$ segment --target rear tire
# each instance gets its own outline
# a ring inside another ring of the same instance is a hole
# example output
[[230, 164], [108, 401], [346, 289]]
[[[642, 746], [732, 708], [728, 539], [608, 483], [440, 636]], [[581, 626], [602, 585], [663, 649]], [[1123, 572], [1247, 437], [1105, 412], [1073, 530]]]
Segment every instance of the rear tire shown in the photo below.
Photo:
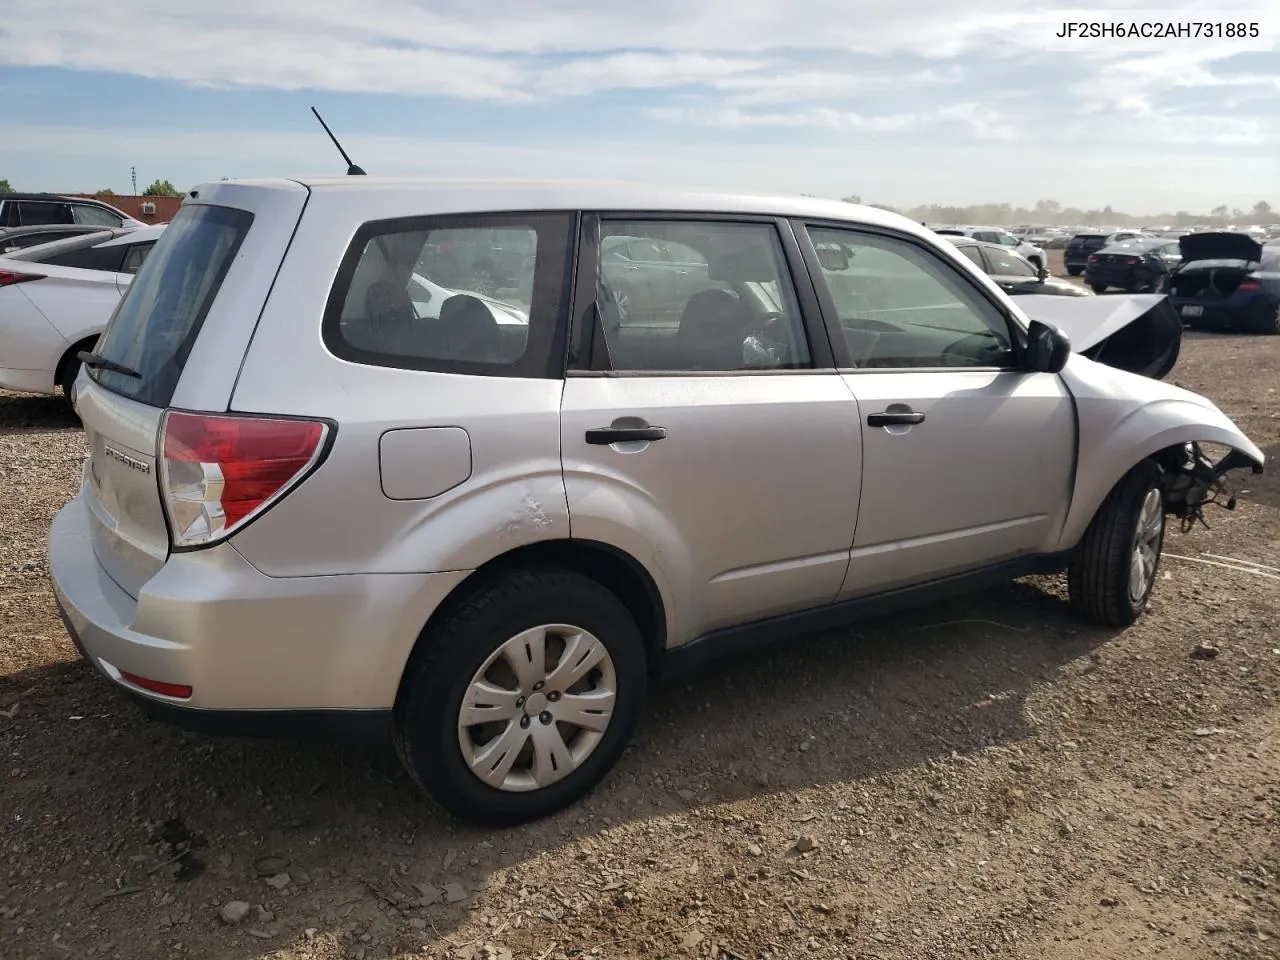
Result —
[[1108, 285], [1106, 284], [1088, 283], [1089, 287], [1093, 290], [1095, 294], [1102, 294], [1108, 289]]
[[1083, 273], [1083, 267], [1069, 266], [1068, 265], [1067, 270], [1069, 275], [1074, 277], [1079, 276]]
[[[463, 820], [487, 826], [511, 825], [543, 817], [570, 805], [593, 789], [619, 759], [630, 739], [647, 692], [648, 669], [643, 640], [632, 615], [614, 594], [582, 574], [558, 568], [514, 571], [479, 588], [421, 641], [427, 646], [411, 662], [397, 712], [397, 743], [410, 777], [448, 812]], [[591, 663], [578, 680], [569, 683], [571, 664]], [[589, 718], [577, 725], [568, 717]]]
[[1165, 532], [1165, 515], [1159, 468], [1147, 459], [1131, 470], [1113, 489], [1097, 512], [1072, 555], [1069, 567], [1069, 594], [1072, 607], [1078, 615], [1104, 625], [1122, 627], [1133, 623], [1145, 609], [1156, 581]]

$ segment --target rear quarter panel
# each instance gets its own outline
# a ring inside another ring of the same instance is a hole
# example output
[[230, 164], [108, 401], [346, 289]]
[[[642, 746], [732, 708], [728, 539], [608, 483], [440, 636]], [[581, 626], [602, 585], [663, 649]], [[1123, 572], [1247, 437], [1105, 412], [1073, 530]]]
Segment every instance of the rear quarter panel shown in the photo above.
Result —
[[[341, 573], [416, 573], [469, 570], [509, 550], [542, 540], [569, 538], [569, 520], [560, 457], [561, 380], [469, 376], [362, 365], [337, 358], [323, 345], [321, 323], [333, 279], [357, 228], [366, 221], [447, 212], [438, 201], [415, 206], [414, 195], [403, 190], [365, 191], [318, 190], [309, 202], [250, 345], [232, 399], [233, 410], [329, 418], [338, 424], [332, 450], [316, 473], [231, 541], [253, 565], [272, 576], [304, 576]], [[464, 481], [435, 497], [390, 499], [380, 472], [380, 443], [389, 431], [420, 427], [456, 427], [468, 434], [471, 464]]]

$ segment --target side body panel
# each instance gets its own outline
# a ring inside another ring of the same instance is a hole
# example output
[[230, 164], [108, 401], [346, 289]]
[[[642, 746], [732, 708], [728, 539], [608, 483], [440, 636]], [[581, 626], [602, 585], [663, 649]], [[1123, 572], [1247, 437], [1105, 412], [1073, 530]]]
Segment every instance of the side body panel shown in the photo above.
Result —
[[[1022, 555], [1053, 550], [1063, 523], [1070, 496], [1076, 439], [1075, 415], [1070, 397], [1057, 375], [986, 369], [882, 372], [867, 370], [845, 374], [862, 412], [864, 461], [862, 499], [848, 577], [841, 592], [842, 599], [940, 577]], [[919, 425], [868, 426], [866, 417], [904, 404], [926, 417]]]

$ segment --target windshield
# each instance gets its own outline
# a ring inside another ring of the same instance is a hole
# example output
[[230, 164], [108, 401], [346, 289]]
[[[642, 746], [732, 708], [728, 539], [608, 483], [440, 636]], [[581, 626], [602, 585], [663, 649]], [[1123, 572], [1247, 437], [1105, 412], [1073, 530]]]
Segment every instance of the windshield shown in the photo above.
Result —
[[89, 373], [99, 384], [115, 392], [153, 406], [167, 406], [204, 319], [251, 224], [253, 215], [243, 210], [208, 205], [185, 205], [162, 233], [117, 308], [99, 344], [98, 354], [137, 373], [136, 377], [98, 367]]

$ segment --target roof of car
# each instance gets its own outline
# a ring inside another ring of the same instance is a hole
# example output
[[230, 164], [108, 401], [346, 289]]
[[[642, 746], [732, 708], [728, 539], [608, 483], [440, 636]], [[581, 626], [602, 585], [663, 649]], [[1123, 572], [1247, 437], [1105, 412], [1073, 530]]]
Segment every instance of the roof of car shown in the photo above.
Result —
[[167, 224], [156, 224], [131, 229], [126, 227], [111, 230], [114, 236], [110, 239], [97, 245], [104, 246], [128, 244], [132, 244], [154, 240], [163, 232]]
[[72, 234], [93, 232], [102, 228], [97, 225], [75, 224], [38, 224], [25, 226], [7, 227], [0, 227], [0, 237], [7, 237], [35, 233], [65, 233]]
[[[310, 178], [215, 181], [192, 189], [199, 200], [215, 195], [220, 188], [240, 185], [280, 189], [297, 189], [299, 184], [317, 193], [400, 191], [414, 194], [426, 210], [438, 202], [442, 209], [466, 209], [478, 211], [537, 210], [703, 211], [837, 219], [896, 228], [927, 236], [933, 232], [907, 217], [871, 206], [808, 197], [692, 190], [623, 182], [581, 181], [436, 179], [354, 176]], [[465, 204], [459, 203], [459, 194], [465, 195]]]

